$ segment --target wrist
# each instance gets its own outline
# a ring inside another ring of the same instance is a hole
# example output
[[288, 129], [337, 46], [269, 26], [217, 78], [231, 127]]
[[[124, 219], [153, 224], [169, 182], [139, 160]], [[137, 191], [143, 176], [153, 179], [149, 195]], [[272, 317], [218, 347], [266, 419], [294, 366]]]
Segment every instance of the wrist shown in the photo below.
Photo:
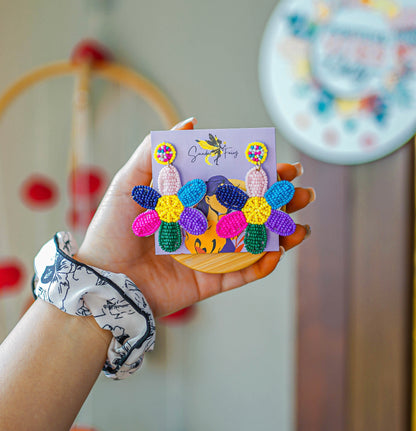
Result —
[[[73, 259], [77, 254], [77, 247], [71, 235], [67, 232], [59, 232], [54, 238], [44, 245], [35, 259], [35, 268], [34, 289], [36, 296], [68, 314], [86, 319], [90, 318], [87, 323], [93, 318], [98, 326], [103, 330], [110, 330], [113, 337], [108, 348], [108, 357], [105, 363], [104, 370], [107, 376], [114, 379], [125, 378], [141, 366], [145, 352], [153, 348], [155, 336], [155, 325], [153, 316], [146, 300], [138, 288], [128, 277], [121, 273], [113, 273], [95, 266], [90, 266], [80, 260]], [[101, 338], [109, 336], [102, 333]]]
[[91, 349], [105, 349], [104, 352], [105, 352], [112, 338], [112, 334], [111, 331], [103, 329], [100, 327], [92, 316], [76, 316], [63, 312], [56, 307], [49, 303], [44, 301], [35, 301], [33, 307], [39, 308], [39, 313], [52, 324], [59, 328], [61, 337], [71, 344], [74, 343], [89, 344]]

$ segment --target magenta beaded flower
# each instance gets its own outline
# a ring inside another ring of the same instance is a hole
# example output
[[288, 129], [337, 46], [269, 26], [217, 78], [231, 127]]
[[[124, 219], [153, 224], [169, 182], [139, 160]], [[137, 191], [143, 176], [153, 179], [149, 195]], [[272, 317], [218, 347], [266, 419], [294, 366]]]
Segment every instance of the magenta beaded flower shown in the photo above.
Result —
[[294, 186], [288, 181], [279, 181], [275, 183], [267, 190], [268, 182], [266, 171], [255, 167], [248, 171], [246, 178], [247, 194], [236, 186], [230, 185], [222, 185], [217, 189], [216, 196], [219, 202], [227, 208], [235, 211], [225, 215], [220, 219], [217, 225], [217, 234], [223, 238], [232, 238], [238, 236], [245, 230], [244, 244], [247, 251], [253, 254], [263, 253], [267, 243], [267, 228], [278, 235], [287, 236], [294, 233], [296, 225], [289, 215], [279, 209], [292, 200], [294, 193]]

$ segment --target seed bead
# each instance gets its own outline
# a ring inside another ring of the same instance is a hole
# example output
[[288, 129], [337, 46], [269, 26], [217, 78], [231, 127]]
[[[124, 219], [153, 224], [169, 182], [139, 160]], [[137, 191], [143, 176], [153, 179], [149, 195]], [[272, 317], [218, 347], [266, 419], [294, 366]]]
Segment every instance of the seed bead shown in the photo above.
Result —
[[173, 145], [169, 143], [165, 142], [160, 143], [162, 144], [157, 145], [154, 151], [154, 157], [157, 162], [164, 165], [169, 164], [173, 162], [176, 156], [176, 151]]
[[251, 142], [247, 147], [245, 153], [247, 160], [251, 163], [258, 165], [264, 163], [267, 157], [267, 152], [268, 152], [267, 148], [263, 143], [259, 142]]

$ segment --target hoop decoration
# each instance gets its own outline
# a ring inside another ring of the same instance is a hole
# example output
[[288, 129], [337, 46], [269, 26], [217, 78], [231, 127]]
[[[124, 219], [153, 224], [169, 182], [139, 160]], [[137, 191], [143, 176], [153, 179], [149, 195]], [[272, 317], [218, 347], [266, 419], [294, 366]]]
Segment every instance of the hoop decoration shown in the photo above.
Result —
[[220, 218], [216, 228], [217, 234], [222, 238], [233, 238], [245, 232], [244, 239], [244, 244], [247, 251], [253, 254], [260, 254], [265, 250], [268, 238], [266, 226], [270, 231], [282, 236], [287, 236], [294, 233], [296, 225], [289, 215], [279, 209], [291, 201], [294, 195], [294, 186], [288, 181], [279, 181], [275, 183], [268, 189], [268, 176], [261, 166], [267, 156], [267, 146], [258, 142], [253, 142], [247, 146], [245, 154], [248, 161], [257, 165], [248, 171], [245, 179], [247, 194], [234, 185], [222, 185], [217, 189], [216, 197], [223, 206], [234, 211]]
[[147, 211], [137, 216], [132, 225], [133, 232], [138, 236], [149, 236], [158, 231], [158, 243], [162, 250], [167, 253], [175, 252], [182, 244], [182, 233], [181, 228], [192, 235], [203, 235], [208, 228], [206, 216], [199, 210], [193, 207], [201, 201], [206, 192], [206, 183], [200, 179], [193, 179], [182, 186], [178, 170], [171, 163], [175, 160], [176, 151], [173, 145], [165, 141], [156, 146], [153, 155], [156, 162], [166, 166], [159, 172], [158, 185], [159, 192], [148, 186], [139, 185], [134, 187], [132, 191], [132, 198]]
[[[120, 64], [108, 61], [103, 61], [97, 64], [93, 64], [91, 68], [91, 74], [98, 77], [120, 85], [129, 89], [143, 98], [158, 114], [162, 119], [166, 127], [169, 128], [180, 121], [175, 108], [171, 102], [159, 88], [149, 80], [135, 71]], [[42, 66], [26, 74], [10, 85], [0, 97], [0, 118], [12, 102], [24, 91], [37, 83], [54, 77], [79, 74], [83, 70], [83, 65], [72, 62], [63, 61]]]

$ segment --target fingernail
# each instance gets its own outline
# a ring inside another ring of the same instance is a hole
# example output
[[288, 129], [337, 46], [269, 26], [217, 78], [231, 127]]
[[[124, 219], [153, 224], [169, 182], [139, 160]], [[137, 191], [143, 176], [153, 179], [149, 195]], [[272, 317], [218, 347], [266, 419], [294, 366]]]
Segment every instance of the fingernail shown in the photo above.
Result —
[[306, 189], [308, 192], [310, 197], [309, 199], [309, 203], [314, 202], [316, 199], [316, 193], [314, 188], [311, 187]]
[[305, 226], [304, 224], [304, 227], [306, 231], [304, 238], [304, 240], [310, 237], [311, 235], [311, 229], [310, 225], [306, 224]]
[[182, 128], [186, 125], [192, 123], [192, 124], [194, 127], [197, 123], [197, 121], [195, 117], [191, 117], [187, 119], [183, 121], [182, 121], [174, 126], [173, 126], [171, 130], [177, 130]]
[[293, 165], [296, 169], [297, 173], [296, 177], [297, 177], [301, 176], [304, 172], [304, 170], [302, 164], [299, 162], [294, 163]]
[[283, 246], [281, 246], [280, 245], [279, 250], [281, 253], [281, 255], [279, 261], [280, 262], [284, 259], [286, 251], [285, 250]]

